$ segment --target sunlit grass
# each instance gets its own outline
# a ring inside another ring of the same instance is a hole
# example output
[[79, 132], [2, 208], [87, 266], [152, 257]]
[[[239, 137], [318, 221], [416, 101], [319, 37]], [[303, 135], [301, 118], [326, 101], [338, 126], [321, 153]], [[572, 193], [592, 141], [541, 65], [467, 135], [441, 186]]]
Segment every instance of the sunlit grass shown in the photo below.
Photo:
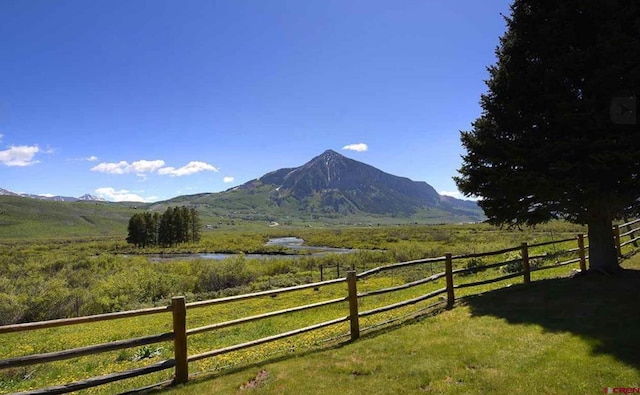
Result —
[[[8, 357], [48, 352], [171, 331], [171, 313], [155, 315], [68, 327], [46, 329], [32, 332], [3, 335], [0, 353]], [[78, 358], [69, 361], [45, 364], [24, 372], [27, 380], [4, 380], [2, 390], [14, 391], [60, 384], [89, 377], [135, 368], [156, 361], [173, 357], [173, 343], [153, 345], [154, 355], [149, 358], [138, 360], [134, 358], [136, 350], [128, 350]], [[189, 337], [188, 346], [190, 356], [196, 354], [276, 334], [348, 315], [347, 302], [339, 304], [218, 330]], [[348, 339], [348, 324], [344, 323], [313, 332], [200, 361], [189, 365], [192, 372], [217, 373], [248, 366], [258, 362], [331, 346]], [[346, 284], [342, 283], [298, 292], [188, 310], [188, 329], [299, 305], [347, 296]], [[360, 299], [360, 311], [368, 310], [409, 299], [443, 287], [443, 279], [433, 283], [390, 294], [386, 294]], [[388, 324], [416, 314], [416, 309], [423, 306], [410, 306], [360, 319], [364, 331], [370, 328], [378, 330], [380, 324]], [[171, 371], [160, 373], [92, 389], [92, 393], [109, 393], [115, 389], [134, 388], [165, 380], [171, 377]], [[359, 281], [358, 285], [361, 292], [398, 285], [404, 282], [402, 278], [383, 275]], [[494, 269], [471, 276], [475, 281], [502, 274]], [[483, 292], [510, 284], [505, 282], [475, 288], [475, 293]], [[406, 275], [417, 276], [416, 270], [429, 274], [434, 268], [414, 269]], [[474, 293], [473, 289], [466, 289], [458, 295]], [[511, 283], [518, 282], [512, 278]], [[428, 302], [436, 302], [442, 298]]]
[[[259, 362], [252, 366], [222, 374], [203, 376], [188, 385], [162, 391], [161, 394], [188, 394], [243, 393], [249, 384], [254, 394], [319, 394], [334, 393], [347, 394], [432, 393], [499, 394], [522, 393], [533, 394], [602, 393], [603, 388], [613, 387], [640, 388], [640, 371], [633, 353], [640, 345], [635, 329], [640, 322], [634, 300], [624, 300], [630, 296], [635, 299], [638, 295], [616, 295], [613, 291], [624, 279], [605, 280], [607, 296], [593, 299], [595, 304], [605, 303], [611, 305], [599, 311], [598, 320], [610, 325], [621, 317], [625, 317], [625, 326], [593, 328], [586, 331], [576, 322], [582, 312], [572, 313], [590, 292], [601, 288], [599, 278], [585, 283], [580, 279], [533, 283], [528, 289], [519, 285], [495, 295], [491, 293], [467, 299], [453, 309], [385, 331], [372, 332], [353, 344], [277, 361]], [[562, 313], [567, 316], [550, 323], [528, 315], [548, 302], [541, 299], [547, 292], [554, 292], [554, 304], [546, 307], [550, 315]], [[640, 269], [640, 256], [625, 262], [625, 267]], [[508, 312], [500, 313], [500, 304], [504, 304]], [[614, 341], [603, 349], [606, 341]]]

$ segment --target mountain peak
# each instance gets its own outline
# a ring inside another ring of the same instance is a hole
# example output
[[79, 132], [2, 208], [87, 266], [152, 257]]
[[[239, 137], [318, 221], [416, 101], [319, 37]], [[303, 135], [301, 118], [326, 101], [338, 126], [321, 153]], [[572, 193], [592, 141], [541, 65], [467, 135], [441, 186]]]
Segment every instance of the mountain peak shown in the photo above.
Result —
[[78, 200], [87, 201], [105, 201], [105, 199], [99, 197], [94, 195], [88, 194], [84, 194], [78, 198]]
[[327, 149], [320, 155], [321, 157], [330, 156], [339, 156], [341, 157], [344, 156], [335, 151], [331, 149]]
[[443, 199], [434, 188], [425, 182], [419, 182], [386, 173], [372, 166], [344, 156], [333, 150], [328, 149], [301, 166], [274, 170], [258, 178], [226, 191], [207, 195], [191, 200], [193, 204], [210, 204], [218, 207], [222, 205], [234, 215], [249, 218], [263, 218], [271, 220], [280, 217], [305, 217], [338, 219], [345, 215], [409, 217], [415, 215], [419, 217], [426, 216], [437, 222], [459, 222], [478, 221], [484, 218], [481, 210], [475, 203], [463, 204], [455, 199]]
[[324, 164], [322, 165], [329, 166], [330, 164], [334, 164], [340, 163], [349, 159], [344, 156], [333, 150], [327, 149], [326, 151], [312, 159], [301, 167], [307, 167], [314, 164], [319, 163]]
[[[422, 208], [438, 206], [441, 197], [431, 186], [424, 182], [414, 182], [407, 178], [391, 175], [364, 163], [346, 157], [333, 150], [329, 149], [297, 168], [279, 170], [259, 178], [260, 185], [270, 185], [274, 192], [269, 196], [278, 204], [282, 204], [292, 198], [311, 210], [328, 213], [343, 214], [362, 212], [378, 214], [398, 214], [409, 215]], [[253, 180], [239, 188], [244, 189], [254, 189], [257, 185]]]
[[90, 194], [86, 194], [78, 198], [65, 196], [43, 195], [23, 193], [17, 193], [1, 188], [0, 189], [0, 195], [11, 196], [15, 196], [34, 199], [53, 201], [57, 201], [74, 202], [79, 200], [90, 201], [106, 201], [99, 197]]
[[15, 196], [20, 196], [19, 194], [2, 188], [0, 188], [0, 195]]

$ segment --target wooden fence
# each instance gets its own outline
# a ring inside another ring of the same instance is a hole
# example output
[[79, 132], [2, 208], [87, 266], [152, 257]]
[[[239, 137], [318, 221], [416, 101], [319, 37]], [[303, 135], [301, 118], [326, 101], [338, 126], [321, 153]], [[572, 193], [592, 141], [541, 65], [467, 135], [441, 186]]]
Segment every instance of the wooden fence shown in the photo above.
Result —
[[[359, 273], [351, 270], [342, 278], [290, 287], [204, 301], [186, 303], [185, 297], [174, 297], [170, 306], [66, 319], [0, 326], [0, 335], [15, 332], [22, 332], [55, 327], [155, 314], [171, 314], [172, 324], [171, 332], [53, 352], [14, 357], [0, 360], [0, 370], [75, 358], [82, 356], [164, 342], [174, 342], [174, 355], [172, 359], [162, 361], [143, 367], [22, 393], [27, 394], [61, 394], [174, 368], [173, 384], [186, 383], [189, 379], [189, 363], [256, 346], [345, 322], [350, 322], [350, 339], [355, 340], [361, 336], [360, 318], [370, 316], [427, 301], [446, 294], [446, 307], [454, 306], [456, 290], [480, 286], [520, 277], [525, 284], [531, 282], [531, 272], [551, 269], [578, 263], [580, 270], [586, 270], [588, 257], [584, 234], [571, 238], [534, 244], [523, 243], [519, 246], [496, 251], [461, 255], [444, 254], [446, 256], [390, 264]], [[301, 311], [315, 309], [348, 301], [348, 311], [346, 315], [327, 321], [270, 336], [193, 355], [187, 355], [187, 341], [189, 336]], [[187, 330], [187, 311], [194, 309], [314, 288], [322, 287], [346, 282], [347, 293], [343, 297], [213, 324]], [[358, 293], [357, 281], [380, 273], [407, 268], [435, 264], [444, 264], [444, 271], [421, 279], [396, 286]], [[445, 278], [445, 286], [414, 298], [364, 311], [359, 310], [361, 300], [371, 296], [400, 291], [437, 281]], [[640, 231], [640, 219], [614, 226], [615, 243], [619, 255], [623, 256], [623, 249], [632, 243], [635, 248], [640, 237], [635, 234]], [[462, 276], [514, 264], [519, 269], [501, 276], [479, 281], [454, 283], [454, 276]], [[454, 261], [476, 261], [481, 258], [506, 256], [510, 254], [517, 257], [484, 265], [470, 265], [454, 268]], [[562, 244], [575, 243], [575, 247], [559, 251], [539, 253], [535, 251], [542, 247]], [[554, 261], [549, 265], [531, 265], [531, 262]], [[561, 262], [560, 257], [570, 257]]]

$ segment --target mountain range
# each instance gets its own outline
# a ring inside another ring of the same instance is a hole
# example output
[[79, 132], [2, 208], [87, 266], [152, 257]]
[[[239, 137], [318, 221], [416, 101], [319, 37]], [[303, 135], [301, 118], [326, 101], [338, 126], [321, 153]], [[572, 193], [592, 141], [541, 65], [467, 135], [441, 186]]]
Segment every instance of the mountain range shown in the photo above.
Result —
[[152, 205], [159, 209], [168, 204], [188, 204], [211, 210], [214, 215], [229, 215], [246, 219], [280, 221], [284, 218], [338, 219], [353, 216], [368, 217], [403, 217], [419, 219], [427, 219], [431, 222], [477, 222], [485, 219], [484, 214], [476, 202], [457, 199], [439, 194], [434, 188], [425, 182], [419, 182], [386, 173], [372, 166], [346, 157], [332, 150], [328, 150], [301, 166], [276, 170], [241, 185], [222, 192], [182, 196]]
[[[372, 166], [346, 157], [332, 150], [327, 150], [301, 166], [276, 170], [223, 192], [179, 196], [168, 200], [154, 203], [136, 203], [135, 207], [156, 211], [160, 211], [171, 205], [189, 205], [196, 208], [207, 218], [221, 217], [284, 223], [316, 221], [347, 223], [370, 221], [385, 222], [391, 221], [433, 223], [479, 222], [487, 218], [476, 202], [457, 199], [440, 194], [428, 183], [386, 173]], [[32, 195], [16, 193], [0, 188], [0, 195], [29, 198], [48, 201], [78, 202], [87, 201], [103, 202], [108, 205], [116, 205], [98, 197], [88, 194], [78, 197]]]
[[84, 201], [105, 201], [105, 199], [89, 194], [85, 194], [79, 197], [55, 196], [40, 195], [19, 193], [14, 192], [1, 188], [0, 189], [0, 196], [17, 196], [50, 201], [63, 201], [67, 202]]

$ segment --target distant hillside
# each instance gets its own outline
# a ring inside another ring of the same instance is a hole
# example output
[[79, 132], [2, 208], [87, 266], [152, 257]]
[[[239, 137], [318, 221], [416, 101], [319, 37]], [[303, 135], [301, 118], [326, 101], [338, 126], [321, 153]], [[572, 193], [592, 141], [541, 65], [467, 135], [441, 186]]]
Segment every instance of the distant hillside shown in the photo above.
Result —
[[[41, 237], [80, 236], [109, 236], [113, 235], [126, 236], [128, 220], [136, 211], [132, 203], [114, 203], [77, 200], [73, 202], [42, 200], [13, 195], [1, 195], [0, 200], [0, 238]], [[136, 204], [138, 208], [144, 208], [149, 205]]]
[[382, 217], [401, 218], [432, 222], [476, 222], [486, 218], [476, 203], [439, 195], [429, 184], [391, 175], [366, 164], [350, 159], [329, 149], [300, 167], [279, 169], [224, 192], [178, 197], [165, 202], [160, 202], [153, 206], [164, 206], [174, 204], [192, 204], [220, 215], [227, 215], [248, 219], [281, 221], [287, 218], [326, 219], [364, 218], [369, 220]]

